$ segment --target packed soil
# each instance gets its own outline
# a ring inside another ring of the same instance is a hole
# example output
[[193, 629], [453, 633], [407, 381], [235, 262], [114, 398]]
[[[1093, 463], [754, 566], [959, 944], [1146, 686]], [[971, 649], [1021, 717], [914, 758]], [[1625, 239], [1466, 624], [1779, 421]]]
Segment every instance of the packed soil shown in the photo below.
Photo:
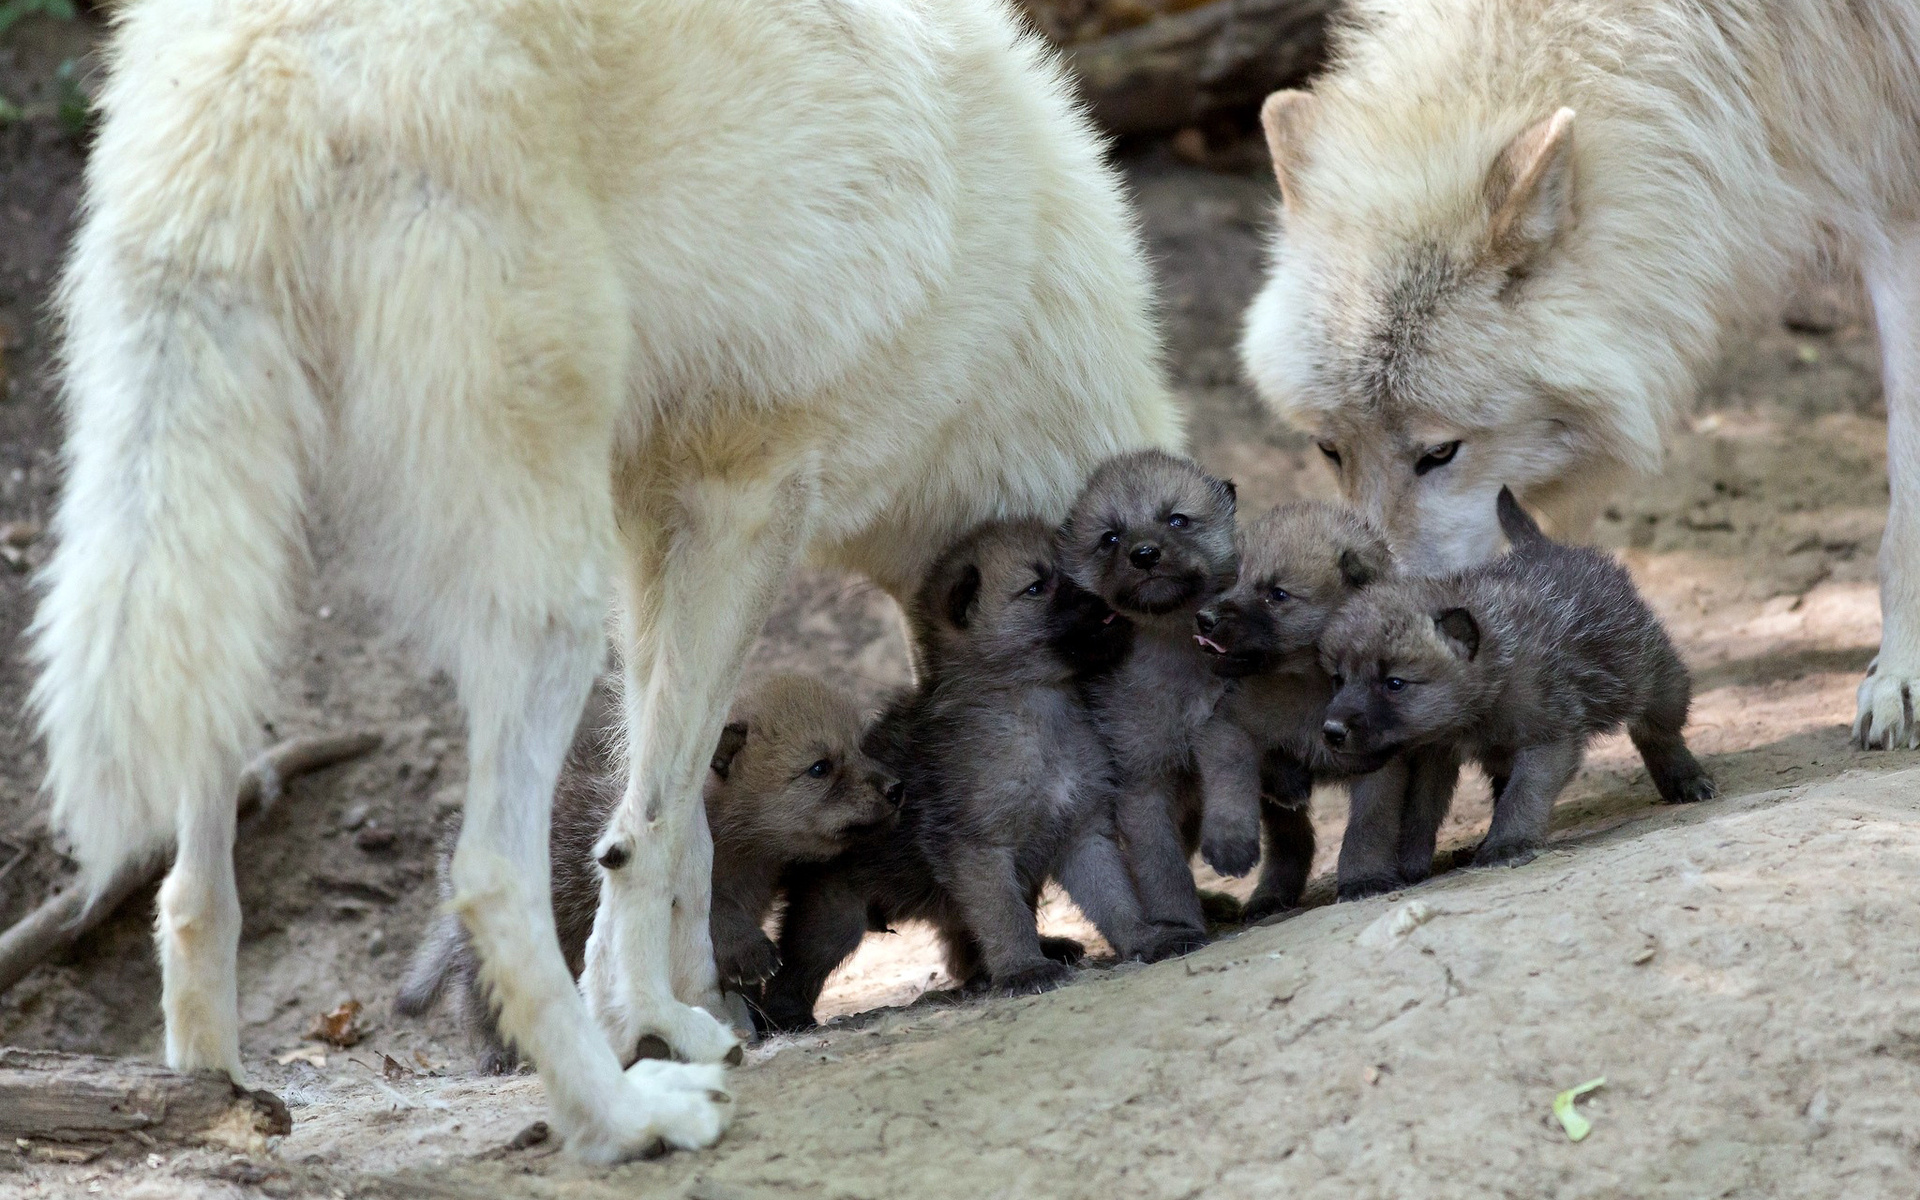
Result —
[[[1850, 285], [1803, 288], [1785, 321], [1738, 333], [1723, 367], [1675, 435], [1666, 472], [1622, 491], [1597, 534], [1631, 569], [1681, 645], [1697, 681], [1691, 741], [1721, 785], [1722, 799], [1665, 810], [1624, 738], [1602, 741], [1555, 811], [1555, 847], [1526, 868], [1449, 872], [1405, 893], [1347, 905], [1327, 903], [1344, 812], [1337, 792], [1318, 796], [1319, 871], [1305, 911], [1154, 967], [1094, 962], [1066, 989], [1023, 1000], [953, 998], [924, 930], [873, 936], [828, 988], [822, 1033], [760, 1044], [732, 1076], [738, 1116], [717, 1149], [592, 1171], [516, 1134], [543, 1115], [537, 1079], [481, 1077], [450, 1014], [403, 1021], [390, 1008], [405, 961], [434, 910], [433, 848], [458, 811], [464, 779], [462, 724], [446, 681], [425, 676], [326, 567], [338, 541], [323, 522], [315, 531], [318, 565], [268, 718], [269, 736], [369, 728], [387, 735], [379, 753], [305, 779], [240, 833], [242, 1048], [254, 1081], [286, 1098], [295, 1129], [252, 1154], [179, 1148], [59, 1164], [33, 1145], [0, 1149], [0, 1195], [679, 1196], [719, 1200], [782, 1196], [1913, 1196], [1920, 1186], [1920, 755], [1851, 750], [1852, 692], [1879, 636], [1874, 562], [1888, 493], [1876, 348]], [[71, 226], [84, 151], [58, 120], [55, 63], [89, 54], [95, 29], [33, 17], [0, 39], [0, 95], [27, 110], [0, 133], [0, 715], [0, 924], [15, 919], [64, 876], [37, 791], [44, 761], [21, 709], [29, 673], [21, 645], [54, 488], [60, 427], [45, 306]], [[1238, 482], [1244, 511], [1332, 489], [1304, 437], [1275, 427], [1240, 382], [1233, 349], [1274, 194], [1253, 146], [1216, 132], [1120, 150], [1159, 272], [1170, 370], [1189, 408], [1195, 456]], [[157, 1059], [161, 1040], [147, 892], [74, 950], [0, 996], [0, 1043]], [[797, 579], [757, 648], [750, 672], [813, 671], [875, 702], [906, 675], [892, 603], [857, 581], [810, 572]], [[1442, 832], [1443, 851], [1472, 846], [1489, 817], [1485, 782], [1472, 777]], [[350, 998], [364, 1004], [365, 1039], [345, 1050], [308, 1039], [315, 1016]], [[1576, 1145], [1548, 1113], [1555, 1093], [1600, 1076], [1608, 1082], [1579, 1103], [1594, 1132]], [[1050, 898], [1046, 924], [1091, 936], [1068, 903]]]

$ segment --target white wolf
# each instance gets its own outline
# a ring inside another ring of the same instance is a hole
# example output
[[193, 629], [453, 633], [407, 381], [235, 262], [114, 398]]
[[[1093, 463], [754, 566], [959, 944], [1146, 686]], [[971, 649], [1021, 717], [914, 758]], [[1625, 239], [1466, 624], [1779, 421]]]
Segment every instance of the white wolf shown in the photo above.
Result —
[[[715, 1063], [737, 1050], [731, 1033], [696, 1005], [717, 995], [707, 927], [709, 861], [698, 783], [750, 644], [791, 566], [803, 555], [862, 571], [899, 596], [952, 534], [1009, 511], [1062, 515], [1093, 462], [1128, 447], [1178, 445], [1181, 425], [1160, 377], [1143, 259], [1117, 184], [1058, 70], [998, 2], [925, 0], [146, 0], [118, 16], [84, 213], [62, 294], [70, 406], [67, 484], [35, 636], [53, 808], [96, 885], [132, 855], [178, 840], [157, 919], [169, 1063], [239, 1075], [232, 783], [254, 729], [302, 559], [303, 518], [319, 495], [334, 500], [369, 585], [457, 684], [470, 721], [470, 794], [453, 877], [509, 1035], [538, 1066], [572, 1148], [596, 1160], [714, 1139], [729, 1111]], [[580, 995], [562, 963], [548, 906], [547, 810], [561, 761], [594, 674], [611, 602], [624, 660], [631, 788], [602, 845], [605, 896]], [[652, 1032], [693, 1065], [619, 1062]]]
[[1659, 464], [1663, 434], [1736, 323], [1775, 305], [1796, 261], [1827, 240], [1863, 261], [1882, 337], [1893, 498], [1881, 554], [1883, 637], [1860, 694], [1855, 736], [1864, 746], [1920, 745], [1912, 700], [1920, 675], [1920, 4], [1897, 0], [1356, 0], [1332, 69], [1310, 92], [1276, 92], [1262, 112], [1284, 199], [1269, 282], [1248, 313], [1242, 357], [1267, 401], [1317, 435], [1348, 493], [1416, 564], [1437, 569], [1485, 558], [1497, 545], [1494, 496], [1509, 483], [1578, 534], [1612, 481]]

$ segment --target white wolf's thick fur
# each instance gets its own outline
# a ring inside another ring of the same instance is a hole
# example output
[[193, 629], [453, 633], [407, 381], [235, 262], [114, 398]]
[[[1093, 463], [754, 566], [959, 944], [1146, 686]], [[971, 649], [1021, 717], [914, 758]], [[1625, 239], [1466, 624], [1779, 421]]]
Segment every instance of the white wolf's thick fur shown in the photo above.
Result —
[[[362, 575], [457, 685], [470, 717], [470, 796], [453, 878], [513, 1038], [538, 1065], [574, 1149], [598, 1159], [716, 1138], [728, 1113], [717, 1067], [618, 1062], [649, 1031], [697, 1064], [727, 1056], [733, 1036], [698, 1007], [716, 994], [707, 929], [709, 853], [697, 785], [749, 645], [790, 567], [804, 555], [865, 572], [897, 595], [962, 527], [1004, 512], [1062, 515], [1093, 462], [1128, 447], [1178, 445], [1182, 432], [1158, 372], [1145, 269], [1118, 188], [1057, 70], [996, 2], [923, 0], [144, 0], [119, 16], [85, 207], [63, 293], [70, 398], [69, 474], [35, 639], [54, 814], [97, 884], [130, 857], [179, 839], [158, 917], [169, 1062], [239, 1074], [232, 786], [276, 658], [315, 496], [335, 499]], [[607, 837], [631, 862], [610, 872], [585, 986], [599, 1032], [558, 954], [547, 904], [547, 803], [597, 661], [611, 599], [625, 659], [631, 790]]]
[[[1910, 691], [1920, 679], [1920, 88], [1920, 6], [1909, 0], [1357, 0], [1334, 66], [1309, 95], [1278, 93], [1266, 110], [1285, 200], [1269, 283], [1248, 314], [1243, 357], [1263, 396], [1339, 455], [1343, 486], [1415, 561], [1435, 569], [1479, 559], [1497, 546], [1494, 497], [1502, 483], [1524, 491], [1577, 532], [1611, 481], [1659, 465], [1663, 436], [1732, 328], [1776, 303], [1789, 270], [1816, 245], [1835, 244], [1863, 260], [1882, 331], [1894, 496], [1881, 558], [1884, 631], [1878, 663], [1863, 686], [1856, 734], [1866, 745], [1920, 744]], [[1458, 440], [1453, 462], [1415, 474], [1421, 455]]]

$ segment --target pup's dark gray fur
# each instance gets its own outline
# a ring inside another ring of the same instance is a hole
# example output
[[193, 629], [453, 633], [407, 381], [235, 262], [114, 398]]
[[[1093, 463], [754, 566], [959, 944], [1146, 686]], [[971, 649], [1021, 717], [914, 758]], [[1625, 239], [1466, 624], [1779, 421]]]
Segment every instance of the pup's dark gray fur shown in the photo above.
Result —
[[[1194, 640], [1195, 613], [1234, 583], [1239, 568], [1235, 539], [1235, 497], [1232, 483], [1211, 477], [1189, 460], [1153, 450], [1110, 458], [1095, 471], [1059, 533], [1059, 561], [1080, 586], [1096, 594], [1139, 626], [1132, 655], [1117, 671], [1090, 686], [1090, 696], [1122, 780], [1117, 818], [1145, 913], [1173, 949], [1182, 950], [1204, 944], [1206, 923], [1190, 865], [1191, 854], [1201, 843], [1201, 816], [1217, 791], [1228, 811], [1257, 812], [1259, 782], [1226, 720], [1214, 714], [1227, 683], [1214, 672]], [[1257, 860], [1258, 841], [1236, 847], [1227, 841], [1204, 846], [1209, 863], [1227, 874], [1244, 874]]]
[[[1492, 827], [1475, 856], [1476, 865], [1527, 861], [1545, 841], [1552, 804], [1576, 772], [1589, 739], [1625, 725], [1665, 802], [1688, 802], [1711, 797], [1714, 788], [1681, 736], [1690, 703], [1690, 678], [1666, 634], [1622, 567], [1601, 552], [1553, 543], [1503, 488], [1497, 510], [1512, 549], [1485, 566], [1437, 579], [1392, 580], [1362, 592], [1336, 617], [1324, 637], [1323, 652], [1337, 688], [1323, 732], [1330, 748], [1360, 769], [1417, 746], [1450, 746], [1479, 761], [1494, 784]], [[1439, 825], [1445, 806], [1434, 812], [1404, 813], [1402, 820]]]
[[[722, 985], [752, 998], [778, 965], [778, 953], [762, 928], [776, 900], [781, 872], [793, 863], [829, 860], [859, 838], [892, 824], [904, 786], [862, 749], [862, 716], [848, 698], [812, 678], [787, 675], [770, 677], [737, 698], [714, 754], [703, 796], [714, 847], [710, 929]], [[593, 850], [625, 788], [601, 738], [584, 732], [573, 748], [556, 792], [551, 831], [552, 896], [559, 939], [570, 968], [579, 974], [599, 897], [601, 866], [594, 861]], [[518, 1056], [500, 1037], [465, 930], [455, 915], [442, 916], [417, 951], [396, 1007], [407, 1016], [425, 1012], [452, 983], [466, 1023], [480, 1049], [481, 1067], [493, 1073], [512, 1069]], [[450, 848], [440, 867], [442, 898], [450, 900]]]
[[1348, 780], [1351, 774], [1327, 746], [1321, 733], [1335, 688], [1320, 661], [1319, 640], [1335, 615], [1360, 589], [1384, 577], [1392, 563], [1385, 539], [1350, 508], [1315, 502], [1297, 502], [1277, 507], [1240, 529], [1240, 576], [1233, 587], [1197, 614], [1197, 640], [1219, 675], [1232, 681], [1219, 711], [1245, 740], [1239, 753], [1257, 762], [1261, 789], [1257, 809], [1231, 807], [1230, 796], [1210, 792], [1203, 820], [1203, 846], [1234, 863], [1260, 854], [1262, 833], [1266, 848], [1260, 879], [1245, 908], [1245, 919], [1256, 920], [1297, 905], [1311, 867], [1316, 842], [1308, 804], [1315, 783]]
[[901, 770], [908, 793], [896, 831], [864, 841], [829, 864], [790, 870], [778, 970], [765, 989], [763, 1016], [772, 1029], [806, 1028], [825, 977], [857, 948], [864, 934], [902, 920], [927, 919], [942, 933], [953, 978], [1016, 992], [1042, 991], [1065, 980], [1082, 949], [1077, 942], [1039, 937], [1034, 910], [1043, 882], [1054, 876], [1123, 958], [1143, 954], [1152, 942], [1113, 831], [1113, 767], [1081, 692], [1085, 677], [1109, 669], [1126, 655], [1132, 627], [1053, 567], [1051, 530], [1036, 520], [989, 522], [943, 554], [917, 593], [908, 617], [921, 651], [921, 686], [888, 709], [869, 736], [868, 750]]

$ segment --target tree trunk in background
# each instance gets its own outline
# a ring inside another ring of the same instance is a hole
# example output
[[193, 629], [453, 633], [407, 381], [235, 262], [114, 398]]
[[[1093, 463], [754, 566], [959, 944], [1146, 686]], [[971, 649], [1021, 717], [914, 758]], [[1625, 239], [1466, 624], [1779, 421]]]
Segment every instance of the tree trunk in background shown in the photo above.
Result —
[[1339, 8], [1337, 0], [1021, 0], [1036, 27], [1061, 47], [1099, 124], [1114, 134], [1155, 133], [1190, 125], [1218, 111], [1256, 106], [1270, 91], [1300, 82], [1324, 60], [1328, 19]]

